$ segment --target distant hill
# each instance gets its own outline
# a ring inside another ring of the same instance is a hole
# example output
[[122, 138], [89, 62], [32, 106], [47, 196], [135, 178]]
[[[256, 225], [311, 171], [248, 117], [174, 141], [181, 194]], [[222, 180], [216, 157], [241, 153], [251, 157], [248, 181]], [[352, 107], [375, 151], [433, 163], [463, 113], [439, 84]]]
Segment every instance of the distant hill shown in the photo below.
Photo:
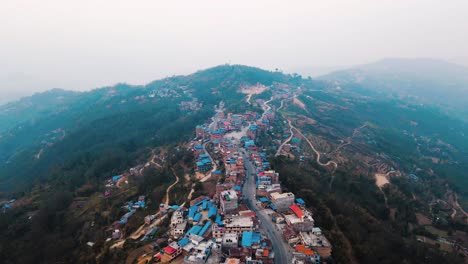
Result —
[[[292, 82], [297, 78], [277, 72], [270, 72], [258, 68], [239, 65], [222, 65], [199, 71], [187, 76], [175, 76], [155, 81], [143, 86], [135, 86], [120, 84], [110, 87], [105, 87], [86, 92], [75, 92], [57, 89], [40, 93], [0, 106], [0, 190], [15, 190], [30, 184], [32, 180], [48, 178], [52, 170], [65, 165], [69, 167], [78, 160], [92, 158], [95, 162], [106, 152], [121, 153], [121, 170], [136, 158], [131, 153], [137, 153], [148, 146], [180, 141], [190, 135], [192, 127], [207, 119], [213, 112], [213, 106], [223, 101], [230, 106], [239, 105], [246, 96], [238, 92], [240, 86], [257, 84], [270, 85], [275, 81]], [[185, 111], [178, 106], [182, 101], [189, 102], [193, 100], [202, 102], [203, 107], [197, 111]], [[81, 164], [76, 174], [100, 175], [101, 172], [92, 171]], [[101, 169], [105, 175], [119, 171], [119, 166], [111, 170]], [[85, 166], [93, 167], [92, 162]]]
[[468, 67], [463, 66], [436, 59], [385, 59], [374, 63], [358, 66], [348, 69], [338, 71], [319, 77], [320, 80], [332, 81], [341, 84], [357, 83], [364, 88], [396, 97], [406, 99], [413, 100], [418, 103], [435, 104], [450, 110], [454, 113], [458, 112], [461, 116], [465, 116], [468, 112], [466, 105], [468, 105]]
[[[0, 257], [4, 263], [117, 263], [161, 238], [166, 238], [167, 225], [162, 222], [153, 239], [146, 241], [127, 239], [122, 248], [109, 249], [113, 242], [107, 240], [114, 228], [114, 222], [123, 215], [122, 205], [143, 195], [148, 198], [147, 209], [137, 211], [127, 224], [119, 227], [125, 237], [139, 229], [146, 215], [159, 209], [166, 189], [178, 175], [184, 175], [171, 191], [174, 204], [182, 204], [192, 185], [194, 196], [209, 195], [208, 188], [216, 189], [211, 180], [201, 184], [194, 177], [194, 157], [191, 146], [196, 126], [209, 123], [219, 105], [225, 108], [224, 113], [243, 114], [247, 111], [262, 112], [259, 102], [268, 98], [275, 117], [265, 124], [271, 128], [255, 137], [255, 142], [279, 174], [282, 187], [303, 199], [313, 212], [317, 226], [321, 226], [333, 246], [331, 263], [463, 263], [457, 252], [442, 252], [436, 243], [462, 238], [466, 231], [466, 217], [460, 208], [468, 208], [467, 176], [468, 164], [468, 124], [425, 102], [456, 101], [455, 95], [464, 93], [464, 67], [433, 60], [385, 60], [380, 62], [330, 74], [320, 80], [240, 65], [221, 65], [186, 75], [174, 76], [138, 86], [122, 84], [81, 93], [55, 89], [0, 106], [0, 203], [15, 198], [19, 207], [0, 212]], [[128, 174], [128, 183], [106, 195], [108, 179], [117, 174]], [[274, 155], [292, 131], [290, 150], [287, 155]], [[209, 143], [207, 149], [216, 153], [220, 169], [225, 166], [223, 155]], [[375, 185], [377, 174], [384, 175], [390, 183], [384, 186]], [[130, 167], [149, 167], [130, 177]], [[247, 95], [241, 92], [259, 87], [261, 91]], [[321, 166], [317, 160], [330, 163], [337, 166]], [[450, 92], [441, 92], [441, 87], [450, 87]], [[158, 154], [158, 166], [151, 166]], [[95, 243], [91, 248], [87, 241]]]

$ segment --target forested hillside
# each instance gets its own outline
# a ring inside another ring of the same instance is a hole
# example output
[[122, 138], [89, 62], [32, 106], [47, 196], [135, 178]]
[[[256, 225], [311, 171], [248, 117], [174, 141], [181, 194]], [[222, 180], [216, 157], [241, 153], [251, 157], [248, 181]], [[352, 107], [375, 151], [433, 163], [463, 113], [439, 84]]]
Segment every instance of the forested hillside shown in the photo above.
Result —
[[[124, 234], [138, 233], [139, 225], [150, 211], [156, 211], [164, 200], [169, 198], [179, 204], [186, 202], [187, 195], [209, 193], [199, 180], [194, 178], [194, 157], [189, 142], [194, 136], [195, 127], [201, 124], [208, 127], [215, 112], [221, 108], [227, 113], [261, 112], [259, 107], [268, 99], [275, 115], [270, 132], [258, 137], [254, 142], [266, 152], [273, 168], [279, 172], [281, 184], [304, 199], [316, 216], [317, 225], [323, 226], [333, 245], [332, 263], [462, 263], [463, 257], [447, 243], [466, 248], [467, 217], [463, 208], [467, 209], [468, 124], [458, 117], [447, 115], [447, 109], [385, 94], [367, 84], [341, 79], [314, 80], [294, 74], [283, 74], [240, 65], [222, 65], [185, 76], [173, 76], [141, 86], [122, 84], [81, 93], [56, 90], [34, 95], [0, 107], [0, 196], [2, 204], [14, 204], [0, 212], [0, 258], [6, 263], [98, 263], [114, 263], [126, 258], [143, 245], [141, 241], [123, 242], [122, 248], [112, 249], [105, 241], [113, 232], [112, 226], [122, 214], [122, 205], [146, 195], [148, 202], [146, 210], [137, 211], [123, 228]], [[275, 155], [277, 151], [289, 141], [290, 150], [285, 155]], [[115, 193], [108, 192], [107, 185], [120, 184]], [[169, 195], [168, 186], [175, 181], [179, 183]], [[246, 87], [262, 90], [256, 93], [243, 92]], [[168, 230], [156, 230], [155, 239]]]

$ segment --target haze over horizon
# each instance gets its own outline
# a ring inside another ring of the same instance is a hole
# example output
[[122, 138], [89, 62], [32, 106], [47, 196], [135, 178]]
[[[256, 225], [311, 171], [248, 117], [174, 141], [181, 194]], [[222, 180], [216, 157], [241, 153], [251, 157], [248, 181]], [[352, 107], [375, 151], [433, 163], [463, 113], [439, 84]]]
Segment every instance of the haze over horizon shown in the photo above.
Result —
[[0, 4], [0, 33], [2, 37], [0, 53], [0, 104], [35, 92], [56, 88], [75, 90], [87, 90], [122, 82], [133, 84], [143, 84], [156, 79], [176, 74], [186, 74], [204, 68], [226, 63], [243, 64], [269, 69], [279, 68], [287, 72], [305, 73], [352, 65], [369, 63], [383, 58], [394, 57], [422, 57], [443, 59], [461, 63], [466, 60], [468, 53], [468, 22], [464, 12], [468, 7], [468, 1], [453, 1], [449, 4], [438, 1], [306, 1], [243, 1], [229, 2], [209, 1], [157, 3], [153, 1], [142, 1], [137, 4], [124, 1], [81, 1], [73, 3], [55, 0], [37, 1], [5, 1]]

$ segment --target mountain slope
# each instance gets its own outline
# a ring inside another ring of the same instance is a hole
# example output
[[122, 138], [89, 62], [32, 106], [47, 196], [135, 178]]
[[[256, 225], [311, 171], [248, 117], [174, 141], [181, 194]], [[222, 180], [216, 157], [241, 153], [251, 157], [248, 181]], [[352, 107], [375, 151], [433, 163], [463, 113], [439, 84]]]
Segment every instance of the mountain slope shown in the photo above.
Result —
[[[258, 84], [269, 85], [275, 81], [285, 81], [290, 77], [279, 73], [274, 73], [251, 67], [236, 65], [223, 65], [184, 76], [176, 76], [152, 82], [144, 86], [132, 86], [124, 84], [98, 89], [88, 92], [71, 92], [57, 89], [34, 95], [0, 107], [0, 190], [6, 190], [16, 186], [23, 186], [33, 180], [46, 178], [52, 168], [76, 160], [90, 152], [95, 160], [105, 150], [121, 150], [132, 153], [148, 145], [155, 145], [183, 139], [192, 126], [207, 118], [213, 106], [223, 100], [230, 104], [240, 102], [245, 95], [237, 92], [240, 86]], [[179, 107], [180, 102], [192, 102], [194, 99], [202, 102], [203, 107], [192, 113]], [[80, 173], [87, 174], [83, 168]]]
[[[466, 219], [458, 202], [466, 208], [466, 172], [468, 168], [467, 123], [449, 116], [438, 108], [391, 96], [361, 84], [352, 82], [336, 85], [335, 81], [319, 81], [238, 65], [222, 65], [185, 76], [174, 76], [136, 87], [123, 84], [82, 93], [64, 94], [59, 90], [26, 98], [3, 109], [14, 109], [22, 119], [12, 118], [0, 133], [0, 184], [4, 198], [20, 200], [19, 206], [0, 215], [0, 257], [7, 263], [95, 263], [98, 258], [104, 263], [115, 263], [143, 246], [142, 241], [126, 241], [122, 249], [111, 249], [106, 240], [114, 229], [110, 228], [121, 215], [122, 204], [146, 194], [150, 210], [158, 210], [166, 188], [176, 176], [181, 181], [171, 192], [177, 202], [184, 202], [190, 189], [199, 195], [203, 190], [203, 184], [195, 179], [190, 142], [196, 125], [209, 123], [219, 105], [224, 105], [225, 114], [250, 115], [268, 100], [274, 117], [267, 132], [259, 134], [254, 143], [267, 154], [274, 169], [280, 172], [280, 181], [286, 191], [293, 191], [310, 206], [318, 226], [322, 226], [333, 247], [332, 259], [337, 263], [444, 263], [462, 263], [455, 249], [441, 251], [437, 246], [418, 242], [421, 237], [434, 240], [441, 238], [452, 241], [467, 234]], [[125, 174], [129, 182], [108, 196], [105, 192], [108, 179], [117, 174]], [[149, 211], [140, 211], [121, 229], [128, 235], [138, 230]], [[242, 88], [264, 88], [260, 94], [243, 94]], [[388, 185], [377, 186], [376, 175], [386, 178]], [[276, 156], [279, 145], [287, 149], [285, 156]], [[145, 166], [149, 167], [132, 175], [130, 168]], [[462, 239], [453, 243], [466, 247], [468, 241]], [[155, 239], [165, 232], [162, 225], [158, 230]], [[87, 241], [97, 241], [91, 249]], [[428, 219], [425, 224], [420, 223], [419, 218]], [[284, 144], [290, 138], [290, 147]]]
[[365, 88], [372, 91], [376, 91], [388, 95], [392, 95], [396, 98], [412, 100], [418, 103], [433, 104], [441, 106], [458, 114], [462, 117], [466, 117], [468, 101], [468, 68], [463, 66], [446, 62], [441, 60], [429, 59], [386, 59], [370, 64], [357, 66], [353, 68], [334, 72], [321, 77], [318, 79], [336, 82], [340, 84], [349, 84], [356, 83]]

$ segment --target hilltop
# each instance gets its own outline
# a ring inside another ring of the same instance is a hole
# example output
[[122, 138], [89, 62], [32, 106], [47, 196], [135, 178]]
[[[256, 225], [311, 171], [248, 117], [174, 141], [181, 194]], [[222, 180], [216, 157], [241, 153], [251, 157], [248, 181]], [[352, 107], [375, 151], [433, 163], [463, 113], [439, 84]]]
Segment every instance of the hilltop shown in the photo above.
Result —
[[[157, 210], [160, 203], [188, 204], [199, 195], [213, 198], [220, 176], [200, 175], [214, 168], [203, 165], [226, 166], [223, 154], [230, 150], [221, 147], [218, 139], [241, 140], [244, 149], [258, 149], [262, 154], [246, 154], [259, 167], [264, 165], [278, 172], [283, 190], [301, 197], [333, 246], [331, 260], [340, 263], [373, 263], [386, 261], [417, 263], [425, 256], [428, 263], [447, 261], [460, 262], [468, 243], [466, 236], [467, 181], [465, 175], [468, 168], [468, 124], [452, 114], [444, 106], [428, 105], [401, 95], [417, 91], [412, 74], [418, 70], [419, 62], [403, 67], [404, 61], [386, 61], [359, 69], [332, 74], [318, 80], [240, 65], [221, 65], [184, 76], [173, 76], [139, 86], [124, 84], [82, 92], [55, 90], [37, 94], [0, 107], [0, 186], [4, 205], [8, 205], [0, 216], [1, 244], [0, 255], [8, 264], [19, 260], [23, 263], [60, 261], [71, 262], [106, 263], [136, 258], [143, 248], [152, 245], [151, 253], [166, 244], [157, 239], [167, 239], [168, 223], [162, 217], [150, 242], [135, 240], [143, 234], [145, 217]], [[430, 83], [433, 75], [420, 75], [417, 83]], [[117, 227], [121, 232], [117, 241], [107, 239]], [[397, 96], [384, 90], [389, 83], [399, 92]], [[441, 68], [422, 67], [421, 72], [433, 73]], [[197, 156], [201, 150], [209, 154], [199, 160]], [[405, 72], [397, 75], [389, 73], [398, 70]], [[228, 135], [221, 128], [234, 130]], [[34, 250], [28, 256], [22, 253], [27, 250]], [[234, 120], [244, 120], [235, 127]], [[377, 82], [380, 73], [385, 81]], [[209, 139], [199, 137], [209, 133]], [[55, 247], [53, 241], [63, 241]]]

